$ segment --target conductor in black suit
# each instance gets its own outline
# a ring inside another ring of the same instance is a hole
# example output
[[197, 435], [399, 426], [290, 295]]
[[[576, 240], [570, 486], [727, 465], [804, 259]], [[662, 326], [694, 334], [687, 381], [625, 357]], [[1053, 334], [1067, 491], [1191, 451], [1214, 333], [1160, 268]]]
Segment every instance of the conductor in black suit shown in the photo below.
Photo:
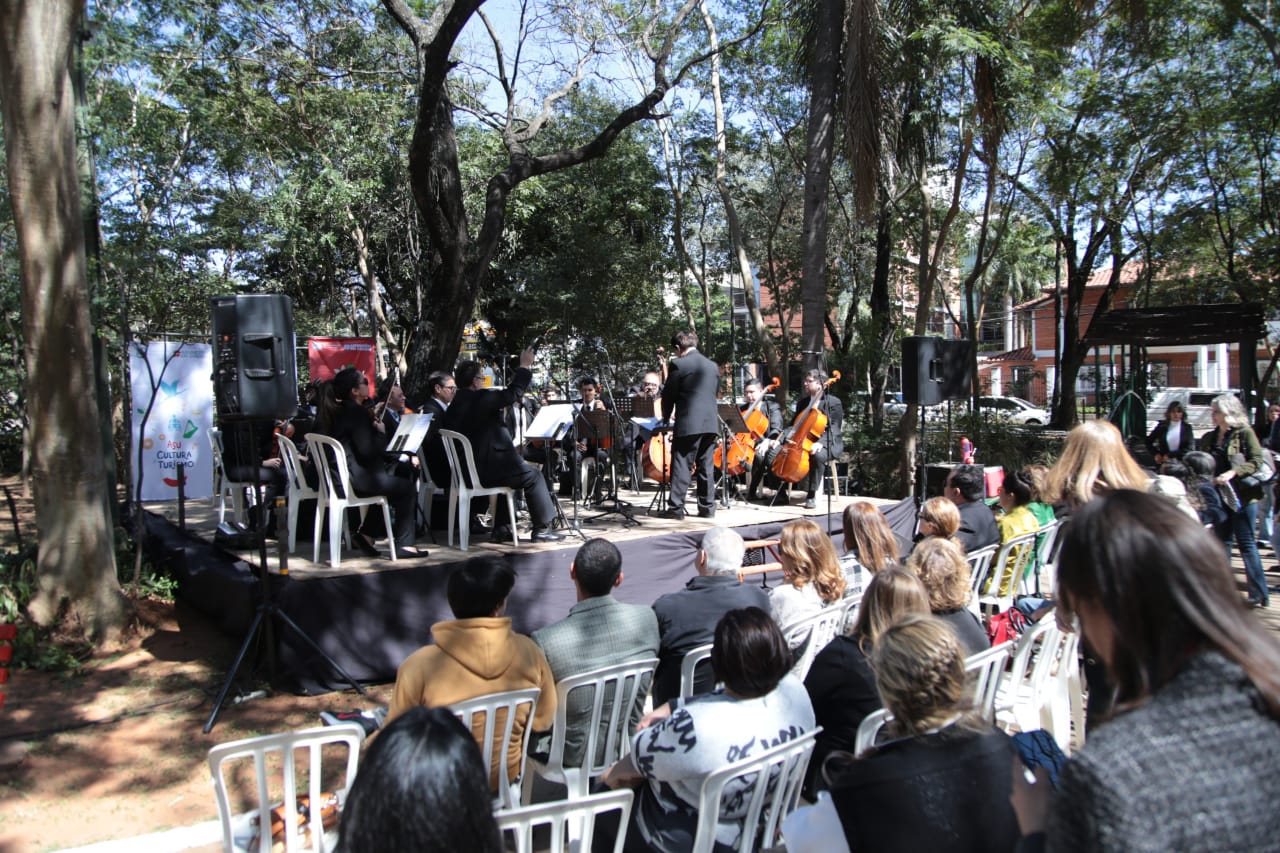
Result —
[[[443, 417], [442, 428], [460, 432], [470, 440], [481, 485], [510, 487], [523, 490], [533, 523], [532, 540], [538, 542], [559, 542], [565, 537], [552, 531], [550, 525], [555, 516], [555, 510], [543, 477], [523, 459], [503, 418], [505, 410], [524, 397], [532, 377], [530, 369], [534, 359], [534, 350], [526, 349], [521, 353], [520, 364], [510, 384], [504, 389], [486, 389], [481, 386], [480, 364], [473, 361], [460, 362], [454, 372], [458, 391]], [[507, 503], [500, 500], [493, 540], [504, 538], [501, 526], [515, 523], [508, 516]]]
[[719, 419], [716, 406], [719, 372], [717, 365], [697, 351], [698, 337], [694, 331], [680, 331], [673, 336], [672, 345], [676, 355], [670, 363], [667, 380], [661, 394], [664, 423], [674, 418], [669, 508], [656, 514], [662, 517], [679, 519], [685, 516], [684, 504], [690, 480], [691, 468], [695, 469], [697, 489], [698, 515], [704, 518], [714, 517], [715, 511], [713, 466]]

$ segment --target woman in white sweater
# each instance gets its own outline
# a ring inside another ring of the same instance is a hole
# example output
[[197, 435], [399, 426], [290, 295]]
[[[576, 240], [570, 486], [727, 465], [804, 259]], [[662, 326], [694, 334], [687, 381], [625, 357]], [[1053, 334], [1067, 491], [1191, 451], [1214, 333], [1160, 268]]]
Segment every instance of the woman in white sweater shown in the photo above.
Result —
[[805, 518], [786, 525], [780, 533], [779, 559], [783, 567], [785, 582], [770, 592], [770, 604], [775, 621], [784, 634], [789, 628], [842, 599], [846, 584], [832, 540], [816, 523]]

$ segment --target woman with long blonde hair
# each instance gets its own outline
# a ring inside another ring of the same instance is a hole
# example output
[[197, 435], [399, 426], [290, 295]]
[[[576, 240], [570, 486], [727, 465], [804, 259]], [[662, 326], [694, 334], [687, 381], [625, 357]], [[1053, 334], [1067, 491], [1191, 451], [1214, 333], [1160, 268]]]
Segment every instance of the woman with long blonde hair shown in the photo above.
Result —
[[817, 654], [805, 681], [817, 722], [823, 729], [816, 739], [814, 756], [810, 764], [810, 779], [816, 779], [823, 760], [833, 750], [853, 750], [858, 727], [866, 716], [882, 706], [868, 659], [879, 637], [899, 618], [912, 613], [924, 615], [929, 614], [929, 598], [923, 583], [916, 575], [900, 567], [890, 567], [873, 576], [864, 594], [855, 625], [849, 634], [836, 637]]
[[1044, 501], [1051, 504], [1063, 503], [1073, 507], [1085, 504], [1094, 498], [1119, 489], [1145, 490], [1151, 478], [1137, 463], [1127, 449], [1122, 435], [1116, 426], [1104, 419], [1081, 422], [1069, 432], [1058, 460], [1045, 478]]
[[784, 634], [790, 627], [843, 598], [846, 584], [834, 546], [829, 536], [813, 520], [801, 519], [785, 525], [780, 534], [779, 556], [786, 582], [770, 591], [770, 601], [773, 617]]

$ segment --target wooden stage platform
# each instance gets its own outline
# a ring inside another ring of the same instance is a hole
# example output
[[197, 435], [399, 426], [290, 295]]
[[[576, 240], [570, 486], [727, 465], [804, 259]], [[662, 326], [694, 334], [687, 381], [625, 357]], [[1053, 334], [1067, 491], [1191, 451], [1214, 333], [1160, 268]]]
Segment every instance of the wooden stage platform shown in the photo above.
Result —
[[[446, 545], [446, 531], [433, 530], [436, 541], [420, 536], [418, 547], [428, 549], [429, 556], [409, 559], [365, 558], [345, 547], [338, 568], [327, 565], [328, 544], [322, 543], [320, 564], [312, 563], [311, 522], [305, 506], [296, 549], [288, 559], [288, 576], [277, 575], [276, 542], [268, 540], [269, 587], [277, 605], [356, 680], [374, 683], [392, 680], [400, 661], [430, 640], [431, 624], [452, 618], [445, 596], [445, 584], [452, 567], [469, 557], [488, 552], [505, 553], [519, 576], [506, 608], [516, 630], [524, 634], [564, 617], [577, 598], [568, 567], [584, 538], [603, 537], [615, 543], [623, 554], [624, 583], [614, 592], [620, 601], [649, 604], [661, 595], [681, 588], [694, 573], [693, 560], [703, 532], [714, 524], [734, 528], [746, 539], [774, 539], [785, 523], [808, 516], [833, 535], [840, 552], [841, 513], [854, 500], [869, 500], [889, 511], [897, 502], [857, 497], [820, 497], [818, 510], [803, 510], [801, 495], [789, 506], [738, 502], [719, 507], [713, 520], [692, 514], [679, 522], [648, 515], [655, 492], [622, 490], [621, 499], [631, 516], [600, 513], [611, 506], [577, 507], [576, 518], [581, 535], [569, 528], [560, 543], [491, 543], [487, 534], [473, 537], [468, 551]], [[180, 595], [215, 618], [226, 632], [239, 638], [246, 634], [261, 598], [256, 553], [228, 551], [213, 544], [217, 518], [208, 498], [186, 503], [186, 531], [178, 529], [178, 508], [175, 502], [146, 504], [149, 558], [168, 567], [179, 581]], [[326, 692], [347, 686], [325, 661], [288, 631], [275, 630], [272, 643], [275, 661], [274, 687], [304, 693]], [[562, 498], [564, 512], [571, 525], [575, 520], [574, 506]], [[523, 539], [528, 533], [527, 517], [518, 525]], [[266, 649], [259, 649], [259, 664], [267, 663]]]

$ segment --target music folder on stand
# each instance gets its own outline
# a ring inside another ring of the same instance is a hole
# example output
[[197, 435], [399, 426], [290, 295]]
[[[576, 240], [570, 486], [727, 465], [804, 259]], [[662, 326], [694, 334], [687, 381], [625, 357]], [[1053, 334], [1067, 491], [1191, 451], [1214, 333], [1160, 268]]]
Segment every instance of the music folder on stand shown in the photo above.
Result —
[[[524, 440], [542, 440], [545, 453], [545, 462], [546, 470], [554, 472], [552, 464], [552, 455], [555, 447], [561, 443], [575, 419], [577, 407], [573, 404], [556, 402], [543, 405], [539, 410], [532, 421], [524, 430]], [[558, 521], [562, 529], [569, 529], [586, 539], [577, 520], [577, 505], [574, 501], [574, 519], [571, 523], [565, 516], [555, 489], [549, 488], [549, 495], [555, 508]]]

